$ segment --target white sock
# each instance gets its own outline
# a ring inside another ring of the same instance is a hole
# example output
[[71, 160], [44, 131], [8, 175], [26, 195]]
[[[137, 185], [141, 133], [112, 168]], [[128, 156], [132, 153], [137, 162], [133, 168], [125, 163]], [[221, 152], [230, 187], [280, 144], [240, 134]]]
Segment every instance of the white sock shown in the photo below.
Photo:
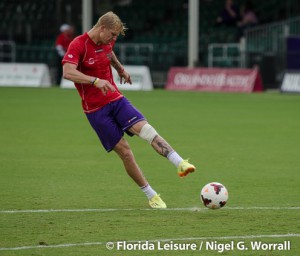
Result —
[[145, 194], [149, 200], [155, 195], [157, 194], [148, 183], [147, 185], [146, 185], [142, 187], [141, 188], [141, 189]]
[[169, 161], [173, 163], [177, 168], [179, 165], [183, 160], [177, 153], [176, 151], [172, 151], [167, 157]]

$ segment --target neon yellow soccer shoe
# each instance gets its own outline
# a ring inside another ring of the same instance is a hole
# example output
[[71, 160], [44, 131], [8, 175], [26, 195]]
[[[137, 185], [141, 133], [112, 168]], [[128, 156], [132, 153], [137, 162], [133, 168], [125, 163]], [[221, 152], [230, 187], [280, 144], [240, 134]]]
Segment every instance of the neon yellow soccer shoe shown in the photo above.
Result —
[[160, 197], [160, 195], [156, 194], [156, 195], [152, 197], [149, 201], [149, 204], [151, 208], [156, 209], [162, 209], [167, 208], [166, 204], [165, 203]]
[[190, 173], [194, 172], [196, 169], [196, 167], [188, 162], [188, 160], [184, 160], [179, 164], [178, 169], [178, 175], [181, 177], [187, 176]]

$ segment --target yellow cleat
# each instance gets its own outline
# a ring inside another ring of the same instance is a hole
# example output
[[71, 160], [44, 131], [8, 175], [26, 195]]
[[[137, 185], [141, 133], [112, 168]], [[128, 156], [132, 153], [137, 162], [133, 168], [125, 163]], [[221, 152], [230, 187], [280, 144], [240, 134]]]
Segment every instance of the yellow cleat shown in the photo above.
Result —
[[152, 197], [149, 201], [149, 204], [151, 208], [158, 209], [162, 209], [167, 208], [166, 204], [165, 203], [160, 197], [160, 195], [156, 194], [156, 195]]
[[184, 160], [179, 164], [178, 169], [178, 175], [181, 177], [183, 177], [189, 174], [190, 173], [194, 172], [196, 169], [196, 167], [188, 162], [188, 160]]

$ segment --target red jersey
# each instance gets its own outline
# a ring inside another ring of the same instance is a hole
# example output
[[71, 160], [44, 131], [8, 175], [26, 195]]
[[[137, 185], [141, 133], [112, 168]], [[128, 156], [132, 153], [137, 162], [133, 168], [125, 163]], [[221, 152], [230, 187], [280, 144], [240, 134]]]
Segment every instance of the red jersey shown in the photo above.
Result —
[[110, 62], [111, 64], [112, 49], [115, 42], [109, 44], [97, 45], [91, 40], [87, 33], [85, 33], [75, 38], [69, 46], [68, 50], [63, 59], [61, 64], [69, 63], [77, 65], [77, 70], [87, 75], [108, 81], [116, 88], [115, 92], [108, 91], [105, 97], [100, 89], [90, 84], [74, 83], [82, 100], [82, 106], [85, 113], [95, 112], [107, 104], [123, 97], [121, 93], [114, 82]]

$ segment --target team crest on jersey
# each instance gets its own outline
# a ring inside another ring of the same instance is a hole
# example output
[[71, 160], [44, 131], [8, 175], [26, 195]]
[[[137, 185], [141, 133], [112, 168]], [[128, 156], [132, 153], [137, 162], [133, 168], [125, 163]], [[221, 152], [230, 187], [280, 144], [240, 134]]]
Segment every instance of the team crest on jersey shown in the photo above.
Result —
[[72, 54], [68, 54], [69, 59], [70, 58], [73, 58], [73, 55]]

